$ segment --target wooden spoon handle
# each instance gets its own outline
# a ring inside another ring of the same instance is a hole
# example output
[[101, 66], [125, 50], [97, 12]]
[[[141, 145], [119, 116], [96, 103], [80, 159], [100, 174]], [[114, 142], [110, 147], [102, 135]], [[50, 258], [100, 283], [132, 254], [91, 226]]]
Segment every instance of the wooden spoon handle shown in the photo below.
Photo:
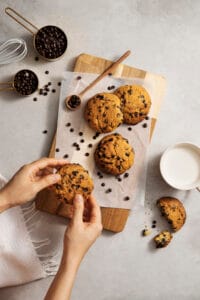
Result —
[[90, 89], [95, 85], [102, 79], [110, 73], [113, 72], [116, 67], [124, 60], [130, 55], [131, 51], [129, 50], [123, 54], [118, 60], [111, 64], [111, 66], [110, 66], [101, 74], [92, 82], [79, 94], [80, 98], [82, 96]]

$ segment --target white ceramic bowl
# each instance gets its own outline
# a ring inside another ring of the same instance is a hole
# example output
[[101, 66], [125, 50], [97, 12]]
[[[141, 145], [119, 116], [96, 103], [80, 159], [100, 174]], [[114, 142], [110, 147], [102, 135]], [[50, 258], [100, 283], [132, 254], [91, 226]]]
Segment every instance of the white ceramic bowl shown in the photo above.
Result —
[[190, 190], [196, 188], [199, 190], [200, 184], [200, 148], [194, 144], [188, 143], [179, 143], [166, 149], [161, 157], [160, 164], [160, 168], [161, 174], [164, 180], [171, 186], [177, 189], [184, 190]]

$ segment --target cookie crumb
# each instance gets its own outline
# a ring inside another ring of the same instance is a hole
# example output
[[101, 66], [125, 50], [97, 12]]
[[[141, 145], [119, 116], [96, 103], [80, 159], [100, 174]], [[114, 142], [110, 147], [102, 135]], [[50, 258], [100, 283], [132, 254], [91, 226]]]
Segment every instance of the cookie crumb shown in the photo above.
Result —
[[147, 236], [151, 234], [152, 233], [151, 230], [150, 230], [146, 228], [142, 230], [142, 236]]

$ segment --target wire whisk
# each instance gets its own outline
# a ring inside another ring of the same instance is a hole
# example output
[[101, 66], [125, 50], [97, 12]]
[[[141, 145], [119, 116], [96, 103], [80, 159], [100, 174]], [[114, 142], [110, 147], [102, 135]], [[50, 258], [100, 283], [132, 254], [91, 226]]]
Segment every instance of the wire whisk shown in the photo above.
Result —
[[0, 65], [2, 65], [17, 62], [21, 60], [25, 57], [27, 53], [27, 49], [26, 42], [22, 39], [14, 39], [14, 38], [8, 40], [2, 44], [0, 46]]

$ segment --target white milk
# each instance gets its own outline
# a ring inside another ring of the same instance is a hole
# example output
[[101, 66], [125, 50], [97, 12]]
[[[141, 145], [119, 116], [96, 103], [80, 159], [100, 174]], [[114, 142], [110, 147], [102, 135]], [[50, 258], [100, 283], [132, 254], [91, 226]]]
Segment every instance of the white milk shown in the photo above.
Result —
[[173, 148], [168, 150], [165, 154], [161, 163], [161, 171], [166, 181], [173, 186], [178, 188], [189, 189], [194, 187], [199, 184], [200, 174], [200, 151], [197, 151], [192, 145], [188, 144], [182, 144], [176, 146]]

